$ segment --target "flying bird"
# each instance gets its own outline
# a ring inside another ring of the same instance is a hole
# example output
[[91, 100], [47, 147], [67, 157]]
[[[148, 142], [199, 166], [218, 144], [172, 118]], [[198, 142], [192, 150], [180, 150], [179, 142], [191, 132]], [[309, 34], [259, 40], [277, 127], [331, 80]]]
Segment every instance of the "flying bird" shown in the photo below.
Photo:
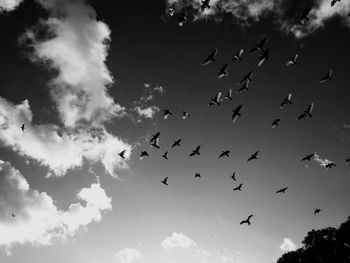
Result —
[[176, 140], [172, 145], [171, 148], [173, 148], [177, 146], [178, 148], [180, 145], [180, 143], [182, 139], [180, 139]]
[[22, 124], [21, 129], [24, 133], [25, 130], [25, 124]]
[[241, 117], [241, 113], [240, 113], [242, 106], [242, 104], [238, 106], [233, 110], [231, 111], [233, 111], [232, 116], [232, 122], [235, 123], [238, 117]]
[[167, 180], [168, 182], [168, 177], [166, 177], [162, 180], [161, 181], [164, 185], [168, 185], [168, 184]]
[[207, 57], [202, 63], [201, 65], [204, 66], [209, 64], [213, 62], [215, 62], [218, 51], [218, 48], [215, 48]]
[[347, 164], [349, 164], [350, 162], [350, 158], [349, 158], [344, 162]]
[[234, 55], [232, 60], [234, 61], [235, 60], [242, 60], [242, 54], [245, 52], [243, 51], [245, 50], [241, 49], [237, 51]]
[[315, 208], [314, 215], [315, 217], [317, 213], [318, 215], [321, 211], [321, 209], [317, 208], [316, 210]]
[[232, 101], [232, 89], [229, 89], [227, 95], [221, 100], [223, 101], [228, 100]]
[[333, 72], [331, 68], [328, 73], [326, 74], [328, 75], [326, 75], [319, 80], [320, 83], [323, 83], [327, 81], [332, 80], [332, 78]]
[[330, 168], [336, 167], [336, 164], [332, 162], [329, 162], [324, 166], [328, 169], [332, 169]]
[[332, 8], [337, 2], [341, 2], [341, 0], [332, 0], [331, 5]]
[[222, 93], [220, 92], [218, 92], [215, 96], [214, 98], [211, 98], [209, 103], [208, 104], [209, 107], [214, 105], [218, 105], [217, 106], [221, 104], [220, 100]]
[[193, 150], [192, 150], [191, 154], [189, 156], [191, 157], [196, 155], [200, 155], [200, 150], [201, 146], [199, 145]]
[[234, 188], [233, 187], [233, 191], [238, 191], [236, 190], [241, 191], [242, 185], [244, 184], [240, 183], [242, 184], [238, 184], [240, 185]]
[[175, 12], [175, 8], [173, 7], [169, 7], [168, 10], [169, 17], [170, 15], [172, 17], [173, 16]]
[[149, 157], [149, 155], [147, 151], [142, 151], [140, 155], [140, 158], [141, 160], [146, 157]]
[[209, 4], [210, 0], [204, 0], [202, 1], [201, 2], [201, 9], [202, 11], [206, 9], [210, 9], [210, 5]]
[[158, 138], [151, 143], [151, 147], [153, 147], [159, 149], [160, 148], [159, 143], [159, 138]]
[[193, 177], [197, 178], [201, 178], [201, 175], [199, 173], [195, 173], [195, 176]]
[[291, 104], [289, 105], [293, 104], [291, 100], [292, 95], [290, 92], [283, 100], [281, 104], [280, 103], [280, 107], [282, 110], [284, 106], [288, 104]]
[[315, 157], [315, 153], [311, 153], [313, 154], [310, 154], [301, 159], [301, 161], [311, 161], [311, 159]]
[[264, 38], [252, 48], [249, 52], [249, 54], [251, 54], [257, 51], [262, 52], [265, 50], [263, 49], [266, 42], [267, 42], [267, 38], [266, 37]]
[[185, 23], [186, 23], [188, 19], [187, 16], [187, 14], [186, 13], [182, 13], [179, 18], [178, 20], [178, 24], [181, 28], [184, 24]]
[[248, 90], [249, 84], [251, 82], [247, 81], [241, 86], [242, 87], [238, 89], [236, 93], [238, 94], [244, 92], [242, 91]]
[[185, 119], [189, 117], [190, 115], [188, 112], [184, 111], [183, 110], [182, 119]]
[[304, 112], [305, 113], [303, 113], [297, 117], [298, 120], [302, 119], [306, 117], [312, 117], [312, 112], [314, 107], [314, 103], [311, 103], [308, 107]]
[[231, 178], [235, 181], [236, 181], [236, 172], [233, 172], [232, 176], [231, 174]]
[[279, 119], [275, 119], [272, 123], [272, 128], [274, 128], [278, 127], [281, 120], [282, 119], [277, 118]]
[[276, 193], [285, 193], [285, 192], [288, 188], [289, 187], [285, 187], [281, 189], [280, 188], [277, 192], [276, 190]]
[[118, 155], [123, 159], [125, 159], [125, 156], [126, 150], [122, 150], [124, 151], [121, 151]]
[[13, 213], [11, 213], [11, 214], [13, 218], [17, 216]]
[[165, 159], [168, 160], [168, 151], [167, 151], [161, 156]]
[[159, 131], [153, 135], [152, 136], [150, 140], [151, 143], [157, 140], [158, 138], [159, 140], [160, 132]]
[[170, 110], [166, 109], [164, 109], [163, 112], [164, 119], [168, 119], [169, 116], [173, 115], [173, 114]]
[[227, 63], [228, 64], [224, 64], [220, 69], [218, 73], [217, 78], [220, 79], [224, 77], [227, 77], [229, 74], [227, 70], [228, 70], [229, 64]]
[[300, 17], [299, 20], [301, 24], [304, 24], [309, 21], [309, 17], [308, 17], [311, 10], [311, 8], [308, 8], [306, 9], [302, 12]]
[[249, 215], [247, 219], [240, 222], [240, 225], [245, 224], [245, 223], [249, 225], [250, 227], [251, 223], [250, 220], [253, 216], [253, 214], [251, 215]]
[[253, 74], [253, 70], [250, 70], [239, 82], [239, 84], [244, 84], [244, 83], [252, 81], [252, 78], [251, 78]]
[[270, 49], [267, 49], [263, 51], [260, 56], [258, 62], [258, 67], [260, 67], [265, 61], [269, 59], [269, 55]]
[[225, 156], [225, 157], [229, 157], [229, 155], [231, 151], [229, 150], [226, 150], [222, 151], [223, 152], [219, 155], [218, 159], [219, 159]]
[[286, 66], [295, 65], [297, 62], [298, 56], [300, 55], [296, 54], [286, 63]]
[[259, 151], [257, 151], [249, 157], [247, 161], [249, 162], [250, 161], [255, 159], [256, 161]]

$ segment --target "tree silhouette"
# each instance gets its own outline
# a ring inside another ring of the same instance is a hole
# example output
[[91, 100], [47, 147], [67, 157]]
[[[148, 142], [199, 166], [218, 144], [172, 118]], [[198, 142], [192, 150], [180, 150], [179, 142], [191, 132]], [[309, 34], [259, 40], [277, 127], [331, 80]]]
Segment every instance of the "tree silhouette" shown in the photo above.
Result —
[[313, 230], [309, 232], [302, 242], [303, 245], [304, 246], [294, 251], [288, 252], [284, 254], [278, 259], [277, 263], [350, 263], [350, 217], [348, 217], [347, 221], [341, 224], [338, 229], [331, 227], [324, 228], [319, 230]]

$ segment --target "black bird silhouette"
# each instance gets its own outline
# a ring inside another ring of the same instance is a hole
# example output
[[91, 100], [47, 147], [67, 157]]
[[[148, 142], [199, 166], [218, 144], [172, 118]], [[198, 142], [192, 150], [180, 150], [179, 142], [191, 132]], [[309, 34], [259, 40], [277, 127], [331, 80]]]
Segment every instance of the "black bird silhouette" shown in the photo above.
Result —
[[286, 64], [287, 66], [294, 65], [298, 62], [297, 61], [299, 55], [297, 54], [296, 54], [291, 58], [290, 59]]
[[318, 215], [321, 211], [321, 209], [317, 208], [316, 210], [315, 208], [314, 215], [316, 216], [317, 213]]
[[276, 193], [285, 193], [285, 192], [288, 188], [289, 187], [285, 187], [281, 189], [280, 188], [277, 192], [276, 190]]
[[293, 104], [291, 100], [292, 95], [290, 92], [284, 99], [280, 105], [280, 108], [283, 109], [283, 107], [287, 104]]
[[169, 110], [168, 109], [164, 109], [163, 112], [164, 119], [166, 119], [170, 116], [174, 114]]
[[220, 79], [229, 75], [228, 71], [227, 71], [229, 66], [228, 62], [227, 64], [225, 64], [221, 67], [217, 76], [218, 79]]
[[190, 115], [188, 112], [184, 111], [183, 110], [182, 119], [185, 119], [189, 117]]
[[269, 55], [270, 49], [267, 49], [263, 51], [259, 58], [258, 63], [258, 67], [260, 67], [265, 61], [269, 59]]
[[25, 130], [25, 124], [22, 124], [21, 129], [24, 133]]
[[263, 49], [266, 42], [267, 42], [267, 38], [266, 37], [264, 38], [249, 51], [249, 54], [251, 54], [257, 51], [262, 52], [265, 50]]
[[251, 223], [250, 220], [253, 216], [253, 213], [252, 215], [249, 215], [247, 219], [240, 222], [240, 225], [247, 223], [250, 227]]
[[303, 113], [297, 117], [298, 120], [302, 119], [306, 117], [312, 117], [312, 112], [314, 107], [314, 103], [311, 103], [308, 107], [304, 112], [305, 113]]
[[348, 164], [350, 163], [350, 158], [346, 159], [345, 163]]
[[161, 156], [165, 159], [168, 160], [168, 151], [167, 151]]
[[141, 160], [146, 157], [149, 157], [149, 155], [147, 151], [142, 151], [140, 155], [140, 158]]
[[17, 216], [13, 213], [11, 213], [11, 214], [13, 218]]
[[278, 127], [281, 120], [282, 119], [277, 118], [279, 119], [275, 119], [272, 123], [272, 128], [274, 128]]
[[158, 138], [151, 143], [151, 147], [153, 147], [159, 149], [160, 148], [159, 143], [159, 138]]
[[201, 178], [201, 175], [199, 173], [195, 173], [195, 178]]
[[245, 50], [241, 49], [237, 51], [234, 55], [232, 60], [234, 61], [235, 60], [242, 60], [242, 54], [245, 52], [243, 51]]
[[233, 187], [233, 191], [238, 191], [236, 190], [241, 191], [242, 185], [244, 184], [240, 183], [242, 184], [238, 184], [240, 185], [234, 188]]
[[161, 181], [164, 185], [168, 185], [168, 184], [167, 180], [168, 182], [168, 177], [166, 177], [162, 180]]
[[310, 12], [312, 8], [308, 8], [306, 9], [302, 12], [300, 17], [299, 20], [301, 24], [304, 24], [309, 21], [309, 17], [308, 17]]
[[157, 140], [158, 138], [159, 140], [160, 132], [159, 131], [153, 135], [152, 136], [150, 140], [150, 142], [153, 142]]
[[232, 116], [232, 122], [235, 123], [238, 117], [241, 117], [241, 113], [240, 113], [242, 106], [242, 104], [238, 106], [233, 110], [231, 111], [233, 111]]
[[239, 84], [244, 84], [244, 83], [252, 81], [252, 80], [251, 78], [253, 74], [253, 70], [250, 70], [239, 82]]
[[193, 150], [192, 150], [191, 154], [189, 156], [191, 157], [196, 155], [200, 155], [200, 150], [201, 146], [199, 145]]
[[204, 66], [210, 64], [211, 62], [215, 62], [218, 51], [218, 50], [216, 47], [207, 57], [202, 63], [201, 65]]
[[330, 168], [336, 167], [336, 164], [332, 162], [329, 162], [324, 166], [328, 169], [332, 169]]
[[319, 80], [320, 83], [323, 83], [327, 81], [332, 80], [332, 76], [333, 72], [331, 68], [328, 73], [326, 74], [328, 75], [326, 75]]
[[176, 140], [172, 145], [171, 148], [173, 148], [177, 146], [178, 148], [180, 145], [180, 143], [182, 139], [180, 139]]
[[182, 13], [179, 18], [178, 20], [178, 24], [181, 28], [188, 20], [187, 15], [186, 13]]
[[255, 159], [256, 161], [259, 151], [257, 151], [249, 157], [247, 161], [249, 162], [250, 161]]
[[332, 0], [331, 5], [332, 8], [337, 2], [341, 2], [341, 0]]
[[222, 93], [220, 92], [218, 92], [215, 96], [214, 98], [211, 98], [209, 103], [208, 104], [209, 107], [214, 105], [218, 105], [217, 106], [221, 104], [220, 100]]
[[202, 11], [206, 9], [206, 8], [209, 9], [210, 9], [210, 5], [209, 4], [210, 0], [204, 0], [202, 1], [201, 2], [201, 9]]
[[311, 153], [313, 154], [310, 154], [301, 159], [301, 161], [311, 161], [311, 159], [315, 157], [315, 153]]
[[223, 101], [227, 100], [231, 100], [232, 102], [232, 89], [229, 89], [227, 95], [221, 100]]
[[223, 152], [219, 155], [218, 159], [219, 159], [225, 156], [228, 157], [229, 157], [229, 155], [231, 151], [229, 150], [226, 150], [222, 151]]
[[122, 158], [125, 159], [125, 156], [126, 150], [121, 151], [118, 155]]
[[232, 176], [231, 174], [231, 178], [235, 181], [236, 181], [236, 172], [233, 172]]
[[251, 82], [247, 81], [241, 86], [242, 87], [237, 90], [237, 94], [241, 93], [246, 90], [248, 90], [249, 84]]

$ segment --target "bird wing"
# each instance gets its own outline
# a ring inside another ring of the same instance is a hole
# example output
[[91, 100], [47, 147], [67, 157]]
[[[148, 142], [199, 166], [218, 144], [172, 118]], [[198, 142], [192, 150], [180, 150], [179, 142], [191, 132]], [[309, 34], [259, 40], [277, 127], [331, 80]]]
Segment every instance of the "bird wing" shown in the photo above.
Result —
[[310, 115], [311, 114], [313, 110], [314, 106], [314, 103], [311, 103], [308, 108], [307, 111]]
[[250, 220], [253, 216], [253, 214], [252, 214], [248, 216], [248, 220]]

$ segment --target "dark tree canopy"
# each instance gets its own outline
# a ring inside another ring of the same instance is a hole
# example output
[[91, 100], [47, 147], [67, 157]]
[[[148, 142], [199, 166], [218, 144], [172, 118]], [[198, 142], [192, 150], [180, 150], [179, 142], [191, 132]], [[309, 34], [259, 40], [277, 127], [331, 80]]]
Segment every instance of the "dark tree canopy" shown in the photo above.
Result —
[[350, 217], [348, 217], [347, 221], [341, 224], [338, 229], [331, 227], [324, 228], [319, 230], [311, 230], [307, 235], [302, 242], [303, 245], [304, 246], [295, 251], [288, 252], [284, 254], [278, 259], [277, 263], [350, 263]]

